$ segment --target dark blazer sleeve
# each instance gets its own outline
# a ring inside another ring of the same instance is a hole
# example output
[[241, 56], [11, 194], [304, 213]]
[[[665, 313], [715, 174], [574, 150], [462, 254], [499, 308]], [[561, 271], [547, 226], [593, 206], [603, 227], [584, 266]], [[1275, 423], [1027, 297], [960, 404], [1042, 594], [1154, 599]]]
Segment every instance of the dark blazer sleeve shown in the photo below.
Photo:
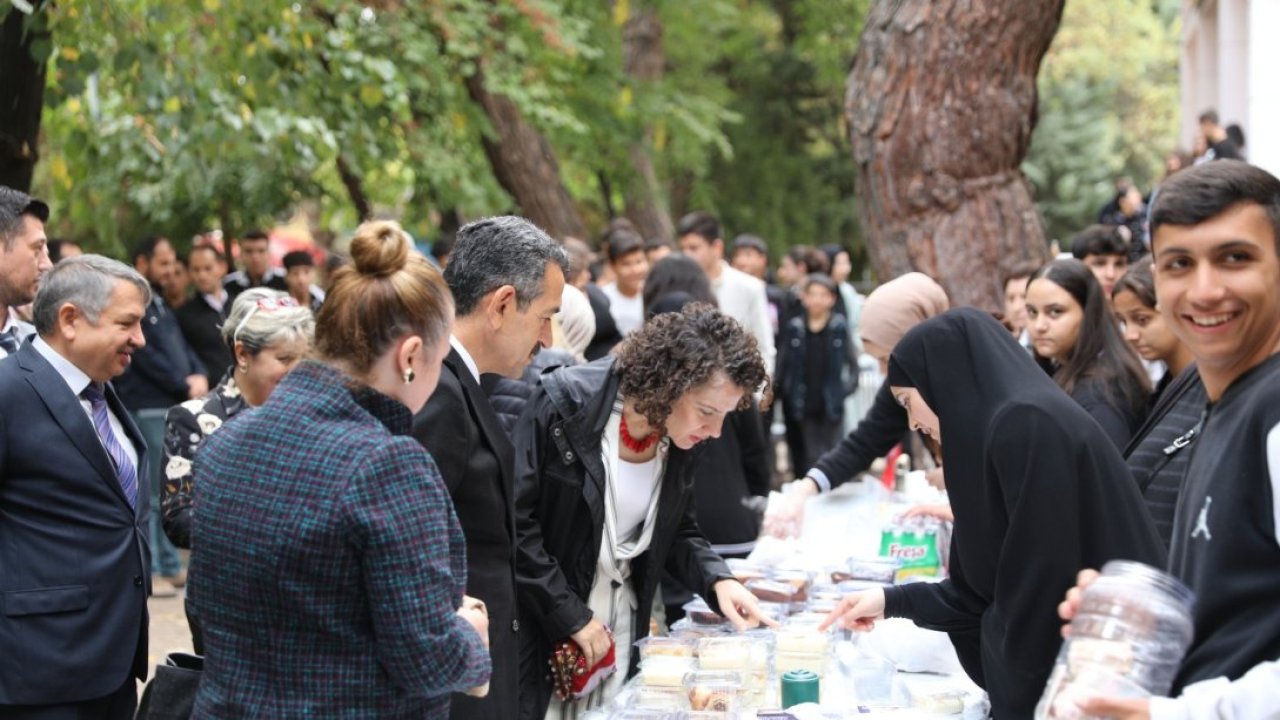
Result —
[[[194, 490], [192, 464], [195, 459], [195, 452], [205, 437], [194, 414], [183, 405], [176, 405], [169, 410], [166, 416], [164, 439], [163, 477], [160, 498], [164, 533], [177, 547], [190, 549], [190, 544]], [[190, 441], [192, 436], [200, 438], [195, 444]]]
[[819, 458], [814, 466], [826, 475], [833, 488], [837, 487], [868, 468], [874, 460], [887, 454], [902, 438], [908, 430], [907, 416], [904, 409], [893, 399], [886, 382], [881, 386], [868, 413], [851, 432], [834, 448]]
[[442, 369], [439, 383], [426, 405], [414, 418], [412, 434], [428, 451], [434, 460], [451, 495], [466, 476], [468, 461], [476, 446], [475, 427], [469, 418], [469, 411], [460, 382], [453, 370], [447, 363]]
[[517, 537], [516, 574], [521, 606], [534, 614], [547, 638], [554, 641], [570, 635], [585, 626], [593, 616], [592, 612], [571, 589], [557, 561], [545, 549], [539, 511], [542, 500], [542, 484], [548, 461], [559, 462], [553, 444], [547, 452], [546, 434], [555, 417], [551, 403], [540, 385], [535, 391], [517, 424], [513, 439], [515, 450], [515, 506]]
[[204, 375], [207, 379], [216, 382], [216, 378], [211, 377], [208, 369], [206, 369], [203, 362], [190, 343], [186, 339], [184, 335], [179, 334], [187, 364], [189, 370], [189, 374]]
[[769, 494], [771, 487], [771, 480], [766, 457], [766, 441], [764, 434], [762, 417], [757, 405], [753, 402], [749, 409], [731, 414], [731, 423], [738, 440], [741, 457], [741, 465], [748, 490], [751, 495], [764, 497]]
[[[684, 499], [682, 512], [676, 523], [676, 528], [664, 569], [680, 580], [684, 586], [694, 590], [704, 598], [712, 608], [719, 612], [718, 602], [713, 589], [716, 582], [723, 579], [731, 579], [735, 577], [721, 557], [711, 549], [710, 544], [703, 535], [696, 520], [695, 503], [692, 494], [692, 485], [680, 489], [688, 495]], [[697, 455], [685, 461], [697, 462]], [[673, 471], [669, 463], [668, 473]]]

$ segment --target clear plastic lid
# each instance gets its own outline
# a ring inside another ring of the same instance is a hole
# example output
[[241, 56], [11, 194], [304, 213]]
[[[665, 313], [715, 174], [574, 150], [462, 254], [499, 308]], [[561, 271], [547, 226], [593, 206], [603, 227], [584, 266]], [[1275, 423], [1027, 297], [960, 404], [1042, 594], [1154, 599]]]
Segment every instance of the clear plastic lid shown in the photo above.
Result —
[[708, 604], [702, 598], [697, 597], [686, 603], [682, 607], [687, 617], [692, 622], [699, 625], [720, 625], [728, 622], [724, 617], [712, 610]]
[[797, 593], [797, 587], [787, 582], [772, 580], [757, 579], [748, 581], [743, 585], [759, 599], [763, 601], [777, 603], [789, 603], [793, 602]]
[[851, 557], [848, 561], [850, 580], [892, 584], [902, 563], [900, 559], [880, 556], [872, 557]]
[[661, 655], [683, 657], [693, 657], [695, 653], [695, 639], [684, 637], [658, 636], [648, 636], [635, 643], [642, 661], [650, 656]]
[[769, 653], [769, 645], [764, 639], [743, 634], [738, 635], [704, 638], [697, 641], [697, 651], [699, 667], [703, 670], [735, 670], [744, 671], [760, 668], [767, 668]]
[[746, 675], [740, 672], [699, 670], [686, 674], [682, 684], [687, 693], [690, 708], [695, 711], [731, 712], [740, 708], [742, 697], [748, 691]]
[[645, 685], [656, 686], [680, 687], [685, 674], [695, 669], [695, 660], [691, 657], [661, 656], [651, 656], [640, 663], [640, 682]]
[[688, 708], [688, 696], [684, 688], [680, 686], [649, 686], [641, 684], [635, 687], [626, 700], [627, 706], [631, 708], [642, 708], [650, 710], [683, 710]]

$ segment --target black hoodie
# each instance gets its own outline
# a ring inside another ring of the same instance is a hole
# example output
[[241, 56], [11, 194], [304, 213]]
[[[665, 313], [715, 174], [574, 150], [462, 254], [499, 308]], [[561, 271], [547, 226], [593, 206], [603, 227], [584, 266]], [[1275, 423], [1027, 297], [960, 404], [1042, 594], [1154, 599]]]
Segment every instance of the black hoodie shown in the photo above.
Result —
[[1097, 568], [1110, 559], [1125, 558], [1163, 567], [1165, 552], [1131, 475], [1114, 444], [1096, 422], [1041, 371], [1004, 328], [987, 313], [963, 307], [928, 320], [905, 335], [891, 355], [888, 385], [915, 388], [938, 417], [947, 487], [956, 520], [950, 558], [950, 578], [940, 583], [904, 585], [886, 590], [886, 616], [908, 617], [922, 627], [948, 632], [969, 676], [989, 693], [995, 718], [1030, 718], [1041, 694], [1062, 639], [1056, 608], [1081, 568]]

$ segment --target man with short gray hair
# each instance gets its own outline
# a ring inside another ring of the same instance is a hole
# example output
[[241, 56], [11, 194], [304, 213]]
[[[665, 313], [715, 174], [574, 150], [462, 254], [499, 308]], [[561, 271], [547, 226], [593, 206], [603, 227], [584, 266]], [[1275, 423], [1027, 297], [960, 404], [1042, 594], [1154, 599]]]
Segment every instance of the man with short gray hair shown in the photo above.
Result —
[[16, 353], [21, 342], [35, 331], [30, 325], [20, 320], [14, 308], [30, 303], [33, 299], [41, 276], [51, 266], [44, 227], [49, 217], [49, 208], [45, 203], [26, 194], [0, 185], [0, 359]]
[[460, 228], [444, 277], [454, 297], [456, 311], [451, 351], [445, 360], [436, 391], [414, 420], [413, 434], [431, 453], [450, 492], [467, 543], [467, 594], [486, 602], [489, 614], [489, 644], [493, 665], [489, 696], [481, 700], [456, 693], [451, 700], [451, 717], [469, 720], [518, 717], [518, 631], [515, 578], [514, 449], [479, 382], [482, 374], [493, 373], [517, 379], [540, 348], [551, 345], [551, 318], [558, 310], [569, 266], [566, 252], [539, 228], [523, 218], [506, 216], [477, 221]]
[[148, 283], [131, 268], [99, 255], [66, 259], [47, 273], [35, 298], [34, 317], [38, 336], [0, 364], [0, 538], [0, 601], [5, 606], [0, 623], [0, 716], [4, 718], [73, 718], [132, 719], [136, 704], [136, 680], [146, 677], [150, 550], [147, 542], [148, 492], [139, 490], [139, 478], [146, 478], [146, 444], [109, 382], [129, 366], [133, 353], [144, 345], [141, 323], [151, 293]]

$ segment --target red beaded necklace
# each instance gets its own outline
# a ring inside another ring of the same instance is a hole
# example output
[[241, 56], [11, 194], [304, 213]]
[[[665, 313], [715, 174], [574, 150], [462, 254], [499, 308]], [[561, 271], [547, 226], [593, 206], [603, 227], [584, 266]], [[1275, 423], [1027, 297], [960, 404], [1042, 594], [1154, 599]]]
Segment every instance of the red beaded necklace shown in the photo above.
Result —
[[635, 438], [630, 434], [624, 412], [621, 417], [620, 428], [620, 439], [623, 445], [633, 452], [638, 454], [642, 454], [646, 452], [658, 442], [660, 435], [655, 431], [644, 437], [639, 439]]

